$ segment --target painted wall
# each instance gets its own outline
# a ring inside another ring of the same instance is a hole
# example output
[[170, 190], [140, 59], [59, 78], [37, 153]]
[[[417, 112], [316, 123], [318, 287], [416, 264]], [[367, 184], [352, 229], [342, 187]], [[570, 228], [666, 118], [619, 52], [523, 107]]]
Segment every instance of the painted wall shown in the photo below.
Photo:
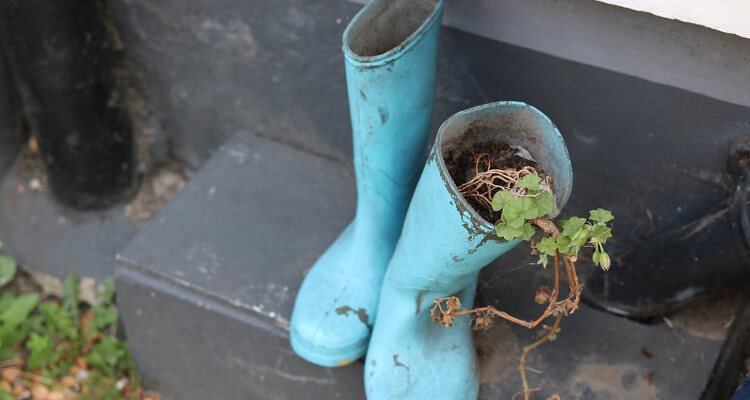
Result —
[[7, 167], [15, 157], [20, 146], [21, 138], [21, 133], [19, 130], [19, 112], [15, 89], [12, 80], [12, 78], [6, 65], [2, 52], [0, 52], [0, 179], [5, 172]]
[[734, 34], [746, 38], [750, 38], [750, 25], [747, 21], [750, 17], [750, 3], [744, 1], [730, 0], [714, 0], [710, 1], [692, 0], [597, 0], [603, 2], [638, 11], [647, 12], [664, 18], [673, 19], [698, 25], [724, 32]]
[[[172, 138], [175, 154], [195, 167], [199, 166], [217, 145], [239, 130], [250, 130], [340, 159], [348, 158], [350, 139], [344, 134], [349, 119], [344, 105], [343, 64], [339, 49], [341, 31], [359, 6], [346, 1], [294, 0], [267, 2], [229, 0], [221, 3], [209, 0], [182, 2], [128, 0], [113, 2], [113, 13], [132, 63], [136, 82], [166, 134]], [[445, 21], [447, 25], [475, 34], [555, 56], [684, 89], [740, 105], [750, 106], [750, 40], [709, 29], [589, 0], [474, 0], [469, 7], [466, 2], [449, 1]], [[445, 92], [445, 98], [464, 102], [454, 93]], [[450, 82], [451, 87], [470, 85], [470, 82]]]

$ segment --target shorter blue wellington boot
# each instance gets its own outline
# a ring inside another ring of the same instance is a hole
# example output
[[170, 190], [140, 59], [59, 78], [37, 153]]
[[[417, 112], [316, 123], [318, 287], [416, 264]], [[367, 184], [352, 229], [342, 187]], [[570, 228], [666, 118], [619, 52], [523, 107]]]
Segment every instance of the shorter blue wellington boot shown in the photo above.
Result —
[[518, 102], [498, 102], [469, 109], [454, 115], [443, 123], [411, 201], [398, 244], [387, 270], [380, 296], [379, 313], [368, 350], [365, 368], [366, 393], [369, 399], [443, 399], [448, 400], [475, 399], [478, 394], [477, 364], [468, 317], [458, 318], [449, 329], [433, 321], [430, 314], [434, 299], [457, 295], [464, 307], [472, 307], [480, 269], [515, 246], [517, 241], [504, 241], [496, 236], [494, 224], [482, 218], [460, 194], [446, 166], [443, 153], [448, 149], [490, 142], [520, 147], [537, 162], [537, 168], [551, 178], [558, 211], [567, 201], [572, 185], [572, 171], [567, 149], [559, 132], [549, 119], [534, 107]]
[[352, 19], [343, 36], [349, 102], [353, 134], [355, 172], [357, 192], [356, 214], [354, 220], [325, 252], [308, 273], [297, 295], [290, 326], [291, 345], [296, 353], [311, 362], [325, 366], [345, 365], [362, 357], [365, 353], [375, 316], [380, 288], [387, 264], [395, 248], [409, 201], [427, 154], [430, 120], [434, 95], [438, 37], [444, 0], [373, 0]]

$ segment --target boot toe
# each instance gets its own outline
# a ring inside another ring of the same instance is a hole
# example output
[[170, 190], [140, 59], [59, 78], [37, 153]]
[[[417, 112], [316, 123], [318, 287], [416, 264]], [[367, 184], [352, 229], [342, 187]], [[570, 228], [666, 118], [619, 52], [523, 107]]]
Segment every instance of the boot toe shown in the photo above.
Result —
[[[292, 348], [298, 355], [315, 364], [328, 367], [333, 367], [347, 365], [364, 356], [370, 336], [370, 327], [359, 317], [367, 314], [363, 311], [352, 310], [348, 306], [338, 307], [337, 312], [326, 311], [321, 318], [299, 318], [299, 322], [293, 320], [290, 331], [290, 339]], [[321, 313], [320, 309], [316, 307], [316, 312]]]
[[[297, 295], [290, 325], [290, 340], [293, 350], [301, 357], [315, 364], [328, 367], [342, 366], [351, 363], [364, 356], [368, 345], [385, 264], [390, 253], [385, 251], [369, 242], [373, 253], [365, 253], [356, 250], [364, 248], [353, 240], [353, 225], [350, 225], [309, 271]], [[356, 265], [358, 270], [350, 269]]]

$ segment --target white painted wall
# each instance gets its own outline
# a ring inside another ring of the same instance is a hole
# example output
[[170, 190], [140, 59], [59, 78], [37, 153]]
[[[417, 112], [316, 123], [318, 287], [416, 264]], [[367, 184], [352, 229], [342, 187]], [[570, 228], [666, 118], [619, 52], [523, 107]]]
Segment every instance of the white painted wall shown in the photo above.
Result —
[[746, 38], [750, 38], [750, 1], [744, 0], [596, 0], [601, 2], [635, 10], [646, 12], [665, 18], [678, 20], [703, 26], [723, 32], [737, 35]]

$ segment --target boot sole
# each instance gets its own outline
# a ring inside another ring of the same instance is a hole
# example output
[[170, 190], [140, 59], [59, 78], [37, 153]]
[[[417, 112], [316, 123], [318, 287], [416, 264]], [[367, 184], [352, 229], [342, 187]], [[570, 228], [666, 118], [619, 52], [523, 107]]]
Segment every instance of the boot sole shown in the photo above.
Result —
[[369, 338], [362, 339], [357, 343], [337, 348], [325, 347], [313, 344], [301, 337], [292, 329], [290, 332], [290, 341], [292, 349], [297, 355], [314, 364], [326, 367], [338, 367], [348, 365], [356, 361], [365, 355], [368, 341]]

